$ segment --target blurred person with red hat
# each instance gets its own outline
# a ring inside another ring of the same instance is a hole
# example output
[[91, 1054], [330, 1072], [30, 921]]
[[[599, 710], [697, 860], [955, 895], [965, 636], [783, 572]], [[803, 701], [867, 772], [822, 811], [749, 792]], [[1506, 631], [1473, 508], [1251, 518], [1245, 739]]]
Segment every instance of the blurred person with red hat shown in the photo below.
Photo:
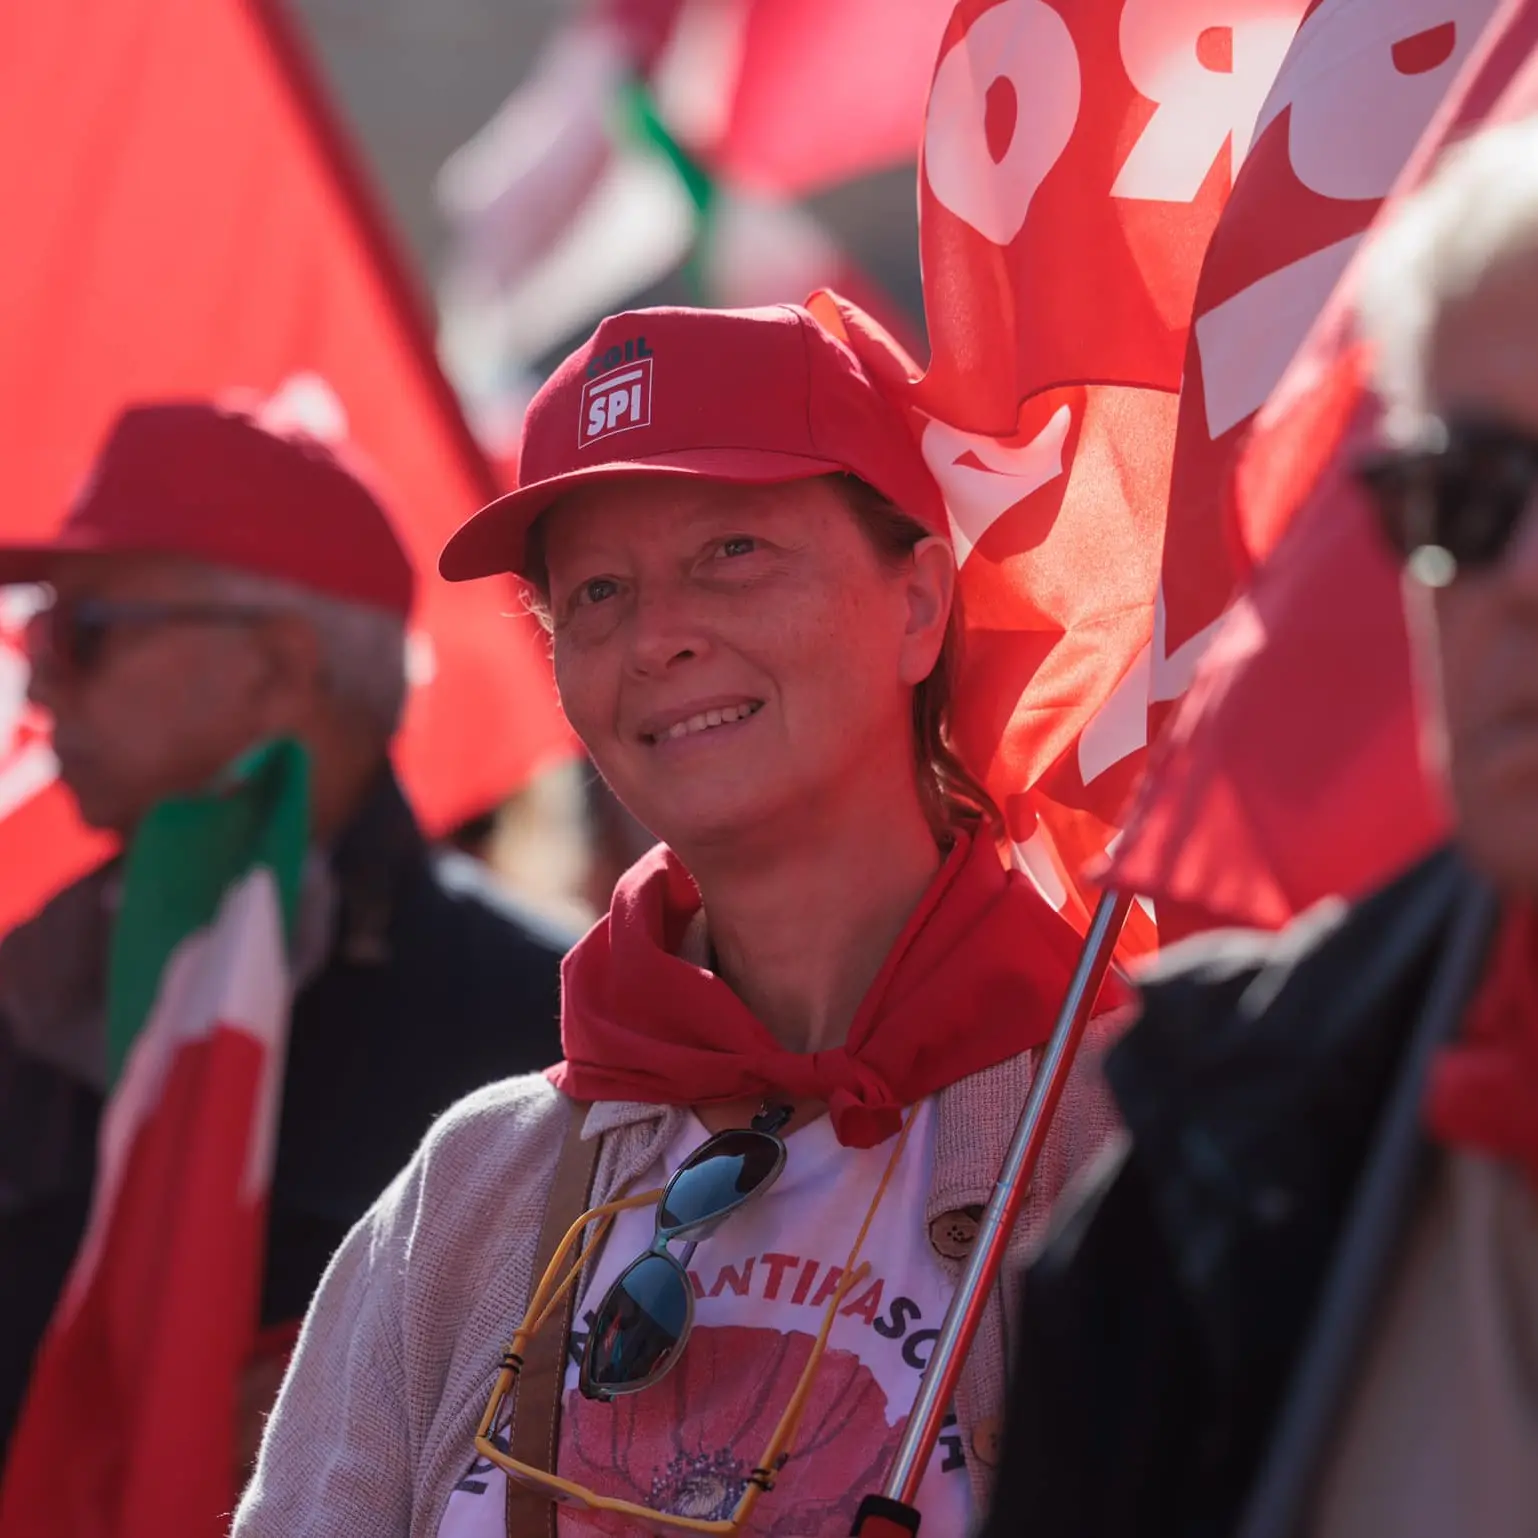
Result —
[[[135, 405], [120, 415], [63, 526], [51, 541], [0, 548], [0, 583], [41, 583], [48, 597], [28, 628], [32, 699], [50, 713], [60, 776], [87, 823], [130, 843], [153, 807], [202, 790], [253, 745], [286, 737], [307, 749], [312, 843], [291, 947], [295, 983], [269, 1212], [260, 1320], [277, 1338], [301, 1316], [332, 1253], [442, 1109], [477, 1085], [555, 1061], [559, 960], [568, 940], [498, 895], [471, 860], [430, 849], [391, 769], [388, 750], [406, 697], [405, 640], [416, 575], [381, 503], [344, 453], [245, 406], [189, 401]], [[106, 973], [122, 874], [116, 858], [66, 891], [0, 942], [0, 1420], [0, 1450], [18, 1413], [32, 1361], [87, 1224], [107, 1084]], [[249, 1462], [287, 1347], [252, 1365], [238, 1456]]]
[[[947, 514], [905, 422], [844, 343], [801, 306], [735, 311], [659, 309], [613, 316], [547, 380], [525, 417], [517, 489], [476, 515], [445, 547], [440, 569], [454, 581], [518, 572], [549, 629], [563, 708], [616, 797], [661, 842], [621, 879], [607, 913], [565, 961], [562, 1003], [564, 1061], [548, 1074], [494, 1087], [450, 1112], [344, 1248], [313, 1306], [234, 1530], [242, 1538], [354, 1533], [501, 1538], [559, 1531], [846, 1534], [861, 1494], [892, 1456], [1079, 951], [1076, 933], [996, 850], [997, 809], [951, 748], [947, 728], [961, 632]], [[937, 1533], [962, 1533], [993, 1480], [1014, 1275], [1053, 1195], [1112, 1129], [1090, 1049], [1079, 1062], [920, 1498]], [[600, 1240], [575, 1278], [566, 1265], [582, 1232]]]

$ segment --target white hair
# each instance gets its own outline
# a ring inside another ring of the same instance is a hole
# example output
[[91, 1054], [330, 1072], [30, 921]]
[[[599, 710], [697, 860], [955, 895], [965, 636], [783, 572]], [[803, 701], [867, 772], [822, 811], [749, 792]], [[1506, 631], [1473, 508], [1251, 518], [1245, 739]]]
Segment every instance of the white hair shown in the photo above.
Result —
[[261, 609], [298, 613], [312, 625], [319, 641], [326, 688], [337, 705], [388, 741], [399, 724], [407, 689], [405, 620], [399, 614], [329, 596], [279, 579], [198, 563], [198, 580], [215, 600]]
[[1480, 131], [1449, 150], [1424, 185], [1408, 197], [1373, 241], [1366, 255], [1357, 306], [1360, 330], [1373, 349], [1375, 379], [1386, 408], [1385, 430], [1392, 437], [1413, 437], [1424, 431], [1432, 410], [1427, 387], [1428, 352], [1442, 310], [1472, 294], [1491, 271], [1515, 259], [1531, 258], [1538, 283], [1538, 116]]

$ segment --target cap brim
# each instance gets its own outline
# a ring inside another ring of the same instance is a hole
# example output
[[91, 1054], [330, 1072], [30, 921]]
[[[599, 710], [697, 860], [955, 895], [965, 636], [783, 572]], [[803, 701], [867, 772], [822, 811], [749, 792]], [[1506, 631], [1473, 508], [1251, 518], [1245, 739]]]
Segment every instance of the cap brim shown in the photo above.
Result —
[[54, 540], [0, 545], [0, 586], [47, 583], [63, 560], [111, 553], [95, 544], [71, 541], [65, 535]]
[[520, 488], [485, 506], [455, 532], [441, 552], [438, 571], [448, 581], [465, 581], [499, 574], [522, 573], [526, 534], [536, 519], [564, 493], [578, 487], [633, 476], [704, 478], [744, 485], [763, 485], [807, 479], [848, 469], [839, 462], [771, 451], [719, 448], [684, 451], [585, 467]]

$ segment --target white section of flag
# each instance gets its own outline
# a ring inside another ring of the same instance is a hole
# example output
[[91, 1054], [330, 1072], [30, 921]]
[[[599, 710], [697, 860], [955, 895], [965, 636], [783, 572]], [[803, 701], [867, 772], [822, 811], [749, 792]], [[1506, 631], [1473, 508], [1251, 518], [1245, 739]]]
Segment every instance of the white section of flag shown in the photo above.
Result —
[[98, 1266], [135, 1139], [157, 1109], [178, 1051], [223, 1027], [249, 1033], [263, 1048], [262, 1077], [251, 1127], [241, 1198], [254, 1202], [266, 1188], [272, 1165], [290, 993], [279, 892], [271, 869], [257, 866], [229, 888], [212, 923], [182, 939], [167, 961], [150, 1014], [133, 1045], [102, 1119], [98, 1159], [98, 1174], [89, 1223], [66, 1289], [63, 1317], [71, 1316], [86, 1294]]

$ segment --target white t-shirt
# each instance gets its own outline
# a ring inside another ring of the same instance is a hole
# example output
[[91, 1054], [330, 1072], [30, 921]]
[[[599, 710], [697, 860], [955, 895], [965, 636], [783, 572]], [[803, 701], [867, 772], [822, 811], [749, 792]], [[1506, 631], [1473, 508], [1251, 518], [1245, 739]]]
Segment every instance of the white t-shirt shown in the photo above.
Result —
[[[712, 1519], [729, 1517], [799, 1378], [848, 1253], [891, 1155], [892, 1143], [865, 1150], [841, 1148], [826, 1115], [789, 1135], [787, 1164], [775, 1186], [726, 1220], [694, 1253], [689, 1269], [696, 1296], [694, 1328], [676, 1366], [653, 1387], [607, 1404], [587, 1400], [576, 1388], [583, 1332], [614, 1277], [652, 1242], [656, 1210], [647, 1206], [618, 1216], [578, 1308], [560, 1432], [559, 1473], [598, 1492], [684, 1515]], [[845, 1538], [862, 1496], [880, 1490], [954, 1287], [931, 1247], [922, 1218], [932, 1177], [935, 1135], [934, 1103], [925, 1101], [861, 1252], [871, 1274], [847, 1295], [836, 1320], [785, 1466], [743, 1533]], [[926, 1535], [959, 1538], [969, 1527], [972, 1505], [960, 1433], [948, 1420], [918, 1496]], [[475, 1459], [451, 1497], [437, 1538], [504, 1538], [505, 1475], [485, 1460]], [[563, 1538], [653, 1531], [612, 1516], [562, 1508], [558, 1521]], [[658, 1187], [709, 1135], [693, 1116], [636, 1190]]]

